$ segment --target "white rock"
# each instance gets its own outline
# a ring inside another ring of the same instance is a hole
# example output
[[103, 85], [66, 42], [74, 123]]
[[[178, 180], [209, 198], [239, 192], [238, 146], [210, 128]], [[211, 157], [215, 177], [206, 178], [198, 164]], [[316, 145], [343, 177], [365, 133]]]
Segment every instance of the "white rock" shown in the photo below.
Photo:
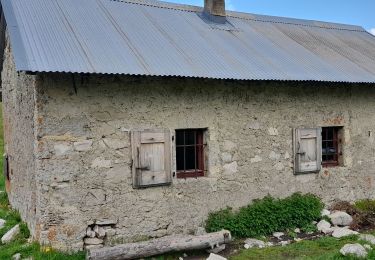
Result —
[[275, 245], [271, 242], [267, 242], [266, 245], [267, 247], [271, 247]]
[[213, 249], [209, 249], [205, 251], [208, 253], [212, 253], [217, 254], [225, 250], [226, 249], [226, 245], [224, 244], [221, 245], [216, 247], [214, 247]]
[[341, 248], [340, 253], [345, 256], [349, 256], [349, 255], [358, 257], [359, 258], [363, 258], [367, 257], [367, 252], [365, 248], [361, 245], [357, 243], [358, 244], [349, 244], [343, 245], [345, 246]]
[[283, 236], [286, 235], [282, 232], [276, 232], [272, 234], [274, 235], [273, 236], [279, 239]]
[[232, 154], [228, 153], [229, 152], [225, 152], [221, 154], [221, 156], [223, 163], [227, 164], [232, 162]]
[[12, 228], [5, 234], [4, 235], [1, 239], [1, 242], [4, 244], [6, 244], [14, 240], [19, 233], [20, 233], [20, 228], [18, 224]]
[[111, 160], [106, 160], [102, 158], [98, 158], [94, 159], [94, 160], [91, 165], [92, 168], [110, 168], [112, 167], [112, 163]]
[[96, 224], [100, 226], [116, 225], [117, 224], [117, 220], [106, 219], [103, 219], [95, 221], [95, 225]]
[[332, 227], [333, 231], [332, 236], [336, 238], [339, 238], [352, 235], [357, 235], [358, 233], [358, 232], [351, 230], [345, 227], [343, 228], [338, 227], [334, 227], [333, 229]]
[[84, 246], [86, 250], [95, 249], [96, 249], [100, 248], [105, 247], [101, 244], [97, 245], [86, 245]]
[[213, 253], [212, 252], [206, 260], [227, 260], [227, 259], [219, 255]]
[[98, 245], [103, 244], [104, 240], [103, 242], [103, 239], [95, 238], [85, 238], [84, 241], [85, 244], [88, 245]]
[[345, 212], [339, 211], [337, 211], [327, 216], [330, 218], [332, 224], [338, 226], [348, 226], [352, 223], [353, 219], [350, 215]]
[[301, 230], [298, 228], [297, 228], [293, 231], [296, 233], [301, 233]]
[[260, 240], [249, 238], [244, 241], [245, 243], [245, 245], [249, 245], [249, 248], [262, 248], [266, 247], [266, 246], [265, 242], [264, 242]]
[[360, 239], [370, 243], [370, 244], [375, 245], [375, 236], [368, 234], [361, 234], [359, 237]]
[[56, 156], [59, 156], [67, 154], [71, 151], [72, 151], [72, 150], [71, 146], [70, 146], [66, 144], [58, 144], [54, 145], [54, 151]]
[[251, 122], [246, 125], [246, 128], [254, 130], [259, 130], [261, 127], [260, 123], [256, 121], [252, 122]]
[[96, 234], [89, 226], [86, 230], [86, 233], [87, 237], [93, 238], [97, 235]]
[[224, 173], [227, 174], [233, 174], [237, 172], [238, 170], [238, 166], [237, 162], [232, 162], [232, 163], [224, 165], [223, 167], [224, 169]]
[[250, 245], [248, 244], [244, 244], [244, 248], [246, 249], [250, 249]]
[[14, 254], [12, 257], [12, 260], [21, 260], [21, 254], [20, 253], [16, 253], [18, 254]]
[[321, 215], [322, 217], [330, 215], [331, 213], [329, 210], [325, 209], [324, 208], [321, 212]]
[[3, 219], [0, 219], [0, 229], [4, 227], [6, 223], [7, 222]]
[[272, 160], [279, 160], [281, 156], [281, 154], [274, 152], [276, 151], [271, 151], [269, 155], [269, 158]]
[[280, 244], [281, 246], [285, 246], [291, 243], [289, 242], [291, 241], [281, 241]]
[[74, 149], [77, 151], [81, 152], [85, 152], [91, 150], [93, 143], [93, 141], [91, 140], [83, 140], [85, 141], [74, 142]]
[[325, 234], [327, 234], [333, 232], [333, 228], [332, 230], [331, 225], [328, 221], [324, 220], [321, 220], [317, 225], [317, 227], [318, 231], [323, 232]]

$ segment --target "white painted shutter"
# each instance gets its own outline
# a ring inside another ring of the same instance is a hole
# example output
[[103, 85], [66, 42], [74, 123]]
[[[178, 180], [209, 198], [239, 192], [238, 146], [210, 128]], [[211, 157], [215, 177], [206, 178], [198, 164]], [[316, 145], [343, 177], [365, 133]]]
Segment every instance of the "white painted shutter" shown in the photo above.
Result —
[[133, 187], [138, 188], [154, 186], [167, 185], [171, 183], [171, 135], [169, 130], [143, 130], [141, 131], [132, 131], [131, 137], [132, 147], [132, 155], [133, 163], [132, 167], [133, 179]]
[[322, 145], [321, 128], [308, 128], [306, 129], [295, 129], [294, 148], [294, 152], [295, 158], [294, 163], [295, 173], [304, 173], [319, 172], [321, 168], [322, 154]]

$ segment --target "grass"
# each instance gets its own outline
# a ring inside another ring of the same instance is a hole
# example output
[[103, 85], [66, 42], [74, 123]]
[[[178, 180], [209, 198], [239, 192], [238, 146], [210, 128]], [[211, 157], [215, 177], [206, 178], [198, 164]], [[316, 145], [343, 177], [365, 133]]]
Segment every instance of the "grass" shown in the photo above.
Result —
[[[345, 257], [340, 254], [339, 251], [345, 244], [352, 243], [369, 244], [363, 241], [359, 241], [357, 236], [350, 236], [344, 238], [338, 239], [331, 237], [324, 237], [320, 239], [311, 241], [306, 240], [283, 247], [279, 246], [260, 249], [241, 250], [239, 254], [230, 258], [230, 260], [249, 260], [253, 259], [266, 260], [282, 259], [291, 260], [328, 260], [351, 259], [358, 259], [353, 257]], [[367, 259], [375, 259], [375, 249], [369, 252]]]

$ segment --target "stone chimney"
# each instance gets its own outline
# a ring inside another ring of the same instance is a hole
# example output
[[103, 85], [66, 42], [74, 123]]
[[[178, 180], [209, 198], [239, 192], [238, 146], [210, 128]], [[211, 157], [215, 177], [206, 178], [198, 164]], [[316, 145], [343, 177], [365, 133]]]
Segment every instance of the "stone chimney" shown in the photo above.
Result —
[[226, 16], [225, 5], [225, 0], [204, 0], [204, 12], [210, 16], [212, 15], [213, 16], [225, 17]]

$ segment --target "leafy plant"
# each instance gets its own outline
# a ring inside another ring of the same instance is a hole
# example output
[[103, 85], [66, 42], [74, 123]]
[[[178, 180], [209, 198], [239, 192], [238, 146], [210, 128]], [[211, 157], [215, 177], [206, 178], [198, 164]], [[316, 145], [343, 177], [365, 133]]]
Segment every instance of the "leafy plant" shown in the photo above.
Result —
[[216, 212], [210, 214], [206, 222], [206, 231], [213, 232], [225, 229], [230, 230], [233, 236], [240, 237], [258, 237], [264, 235], [269, 235], [275, 232], [300, 227], [302, 228], [310, 226], [311, 222], [320, 218], [321, 211], [323, 208], [323, 204], [319, 198], [314, 195], [310, 194], [303, 195], [298, 192], [284, 199], [275, 199], [269, 196], [262, 199], [253, 201], [254, 202], [246, 207], [240, 208], [238, 212], [234, 212], [229, 208]]

